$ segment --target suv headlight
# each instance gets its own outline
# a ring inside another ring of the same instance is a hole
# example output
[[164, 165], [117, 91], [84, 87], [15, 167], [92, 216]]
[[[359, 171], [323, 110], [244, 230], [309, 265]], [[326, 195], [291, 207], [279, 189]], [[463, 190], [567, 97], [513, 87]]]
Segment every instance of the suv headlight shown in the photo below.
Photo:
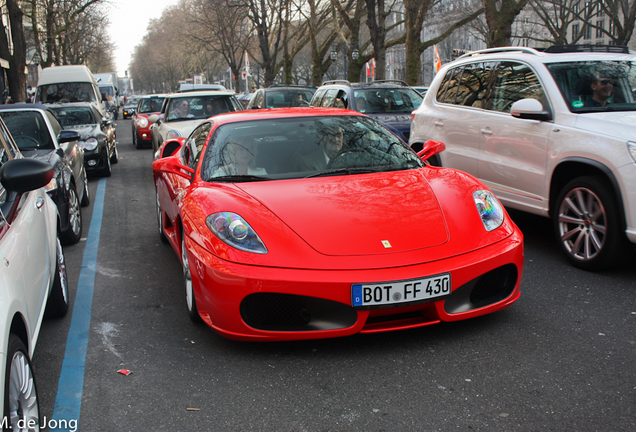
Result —
[[636, 142], [627, 142], [628, 150], [633, 160], [636, 162]]
[[503, 223], [504, 217], [504, 213], [503, 208], [497, 199], [490, 191], [484, 190], [478, 190], [473, 193], [473, 198], [481, 219], [487, 231], [491, 231], [499, 227]]

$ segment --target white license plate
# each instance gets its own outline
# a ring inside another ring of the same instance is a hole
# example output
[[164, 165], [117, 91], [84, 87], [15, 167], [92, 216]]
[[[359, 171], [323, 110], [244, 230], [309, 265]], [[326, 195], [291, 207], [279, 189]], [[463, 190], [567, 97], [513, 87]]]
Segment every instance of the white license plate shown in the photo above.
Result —
[[448, 295], [451, 291], [451, 278], [449, 273], [429, 277], [411, 280], [390, 282], [361, 284], [352, 284], [352, 305], [365, 307], [374, 306], [392, 305], [423, 301]]

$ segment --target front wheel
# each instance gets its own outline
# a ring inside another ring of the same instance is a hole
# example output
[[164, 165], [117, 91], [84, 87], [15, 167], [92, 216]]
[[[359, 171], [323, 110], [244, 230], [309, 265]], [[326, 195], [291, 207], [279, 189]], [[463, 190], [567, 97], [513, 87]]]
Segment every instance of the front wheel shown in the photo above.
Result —
[[196, 323], [200, 323], [202, 321], [199, 315], [194, 294], [191, 273], [185, 243], [185, 237], [182, 232], [182, 262], [183, 268], [184, 280], [186, 299], [186, 304], [188, 309], [188, 313], [192, 321]]
[[25, 430], [24, 425], [31, 424], [38, 425], [31, 430], [39, 430], [40, 421], [39, 412], [39, 404], [35, 379], [26, 347], [16, 335], [12, 334], [9, 337], [5, 375], [4, 404], [4, 430], [8, 431]]
[[112, 164], [116, 164], [118, 161], [118, 148], [117, 143], [115, 140], [114, 146], [114, 150], [112, 155], [110, 159], [111, 163]]
[[112, 173], [111, 160], [110, 156], [109, 156], [107, 147], [104, 147], [104, 153], [103, 157], [105, 166], [102, 169], [100, 173], [103, 177], [110, 177]]
[[568, 183], [562, 190], [558, 197], [553, 214], [553, 220], [555, 232], [560, 244], [568, 259], [575, 267], [591, 271], [596, 271], [609, 268], [621, 263], [624, 256], [626, 240], [619, 213], [611, 187], [603, 177], [597, 176], [576, 178]]
[[90, 196], [88, 182], [87, 183], [87, 179], [85, 176], [84, 185], [84, 191], [83, 196], [81, 202], [81, 206], [84, 207], [88, 206], [90, 203]]
[[158, 191], [156, 191], [156, 206], [157, 216], [159, 231], [160, 238], [163, 243], [168, 243], [168, 240], [166, 236], [163, 228], [164, 226], [163, 212], [160, 206]]
[[69, 307], [69, 301], [68, 282], [65, 259], [61, 243], [58, 238], [56, 248], [56, 266], [53, 284], [47, 303], [45, 311], [45, 316], [49, 318], [58, 318], [66, 315]]
[[69, 189], [68, 218], [68, 228], [62, 235], [61, 241], [67, 245], [78, 243], [81, 237], [83, 225], [82, 222], [82, 216], [79, 199], [74, 184]]

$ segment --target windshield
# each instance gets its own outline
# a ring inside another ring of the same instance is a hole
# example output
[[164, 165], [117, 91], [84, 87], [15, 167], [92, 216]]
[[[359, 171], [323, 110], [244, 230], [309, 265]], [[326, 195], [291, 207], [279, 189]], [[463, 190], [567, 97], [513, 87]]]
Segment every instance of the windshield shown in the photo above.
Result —
[[166, 120], [171, 121], [205, 119], [218, 114], [235, 111], [237, 111], [229, 96], [199, 96], [197, 97], [183, 97], [170, 99], [166, 111]]
[[357, 111], [369, 114], [392, 113], [410, 113], [419, 107], [423, 98], [417, 91], [407, 87], [402, 88], [375, 88], [359, 89], [354, 91], [355, 106]]
[[5, 123], [15, 142], [21, 151], [42, 149], [53, 150], [55, 146], [43, 117], [39, 111], [17, 111], [13, 112], [5, 111], [0, 111], [0, 116]]
[[44, 103], [50, 103], [83, 102], [95, 102], [95, 98], [92, 84], [84, 82], [75, 82], [73, 83], [62, 83], [39, 86], [36, 101]]
[[50, 109], [55, 113], [58, 120], [63, 127], [69, 126], [94, 124], [98, 123], [89, 107], [54, 107]]
[[636, 111], [636, 61], [581, 61], [581, 62], [553, 63], [546, 65], [556, 82], [571, 112], [580, 113], [610, 111]]
[[389, 131], [370, 118], [359, 116], [331, 116], [327, 117], [311, 117], [256, 120], [220, 126], [214, 133], [207, 147], [202, 163], [201, 178], [206, 181], [248, 181], [301, 178], [400, 170], [423, 167], [424, 163], [410, 148]]
[[154, 97], [152, 98], [146, 98], [142, 100], [141, 106], [140, 113], [152, 113], [159, 112], [165, 98], [161, 97]]

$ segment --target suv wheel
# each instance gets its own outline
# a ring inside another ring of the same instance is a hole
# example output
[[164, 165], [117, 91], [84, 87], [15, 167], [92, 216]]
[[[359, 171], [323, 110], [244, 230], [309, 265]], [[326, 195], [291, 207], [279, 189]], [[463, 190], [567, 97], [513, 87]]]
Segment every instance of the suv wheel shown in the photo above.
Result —
[[620, 263], [626, 241], [622, 232], [619, 214], [611, 187], [605, 179], [598, 176], [577, 178], [569, 182], [562, 190], [555, 204], [555, 210], [553, 219], [555, 232], [561, 246], [570, 262], [575, 266], [582, 269], [594, 271], [608, 268]]

